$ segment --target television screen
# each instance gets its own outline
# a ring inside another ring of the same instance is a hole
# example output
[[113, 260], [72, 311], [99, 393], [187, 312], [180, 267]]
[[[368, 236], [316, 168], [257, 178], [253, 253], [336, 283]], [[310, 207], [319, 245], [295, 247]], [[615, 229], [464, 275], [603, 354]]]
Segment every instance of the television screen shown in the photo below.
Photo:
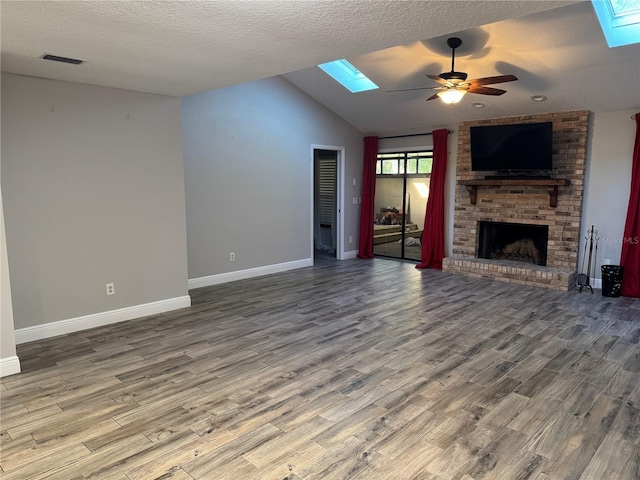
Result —
[[552, 122], [543, 122], [541, 123], [534, 123], [470, 127], [471, 159], [472, 171], [515, 171], [552, 170]]

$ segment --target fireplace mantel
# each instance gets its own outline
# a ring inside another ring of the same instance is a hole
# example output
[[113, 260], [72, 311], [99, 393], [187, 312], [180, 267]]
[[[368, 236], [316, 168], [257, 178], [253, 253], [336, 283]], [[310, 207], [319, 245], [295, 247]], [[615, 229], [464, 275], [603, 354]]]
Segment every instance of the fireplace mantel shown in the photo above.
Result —
[[477, 190], [478, 186], [538, 186], [547, 187], [550, 201], [550, 207], [554, 208], [557, 206], [558, 186], [569, 186], [571, 182], [567, 179], [514, 179], [504, 178], [506, 179], [485, 179], [463, 180], [458, 181], [458, 184], [466, 186], [472, 205], [476, 205], [477, 201]]

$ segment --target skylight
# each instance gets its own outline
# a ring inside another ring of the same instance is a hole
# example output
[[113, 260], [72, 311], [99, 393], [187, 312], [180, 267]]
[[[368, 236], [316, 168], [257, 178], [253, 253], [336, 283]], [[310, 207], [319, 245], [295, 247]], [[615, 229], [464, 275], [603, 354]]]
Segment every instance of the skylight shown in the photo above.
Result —
[[609, 47], [613, 47], [637, 43], [640, 43], [640, 0], [592, 0], [595, 11], [597, 15]]
[[320, 68], [333, 78], [352, 93], [355, 93], [380, 88], [345, 59], [341, 59], [331, 62], [322, 64], [317, 66]]

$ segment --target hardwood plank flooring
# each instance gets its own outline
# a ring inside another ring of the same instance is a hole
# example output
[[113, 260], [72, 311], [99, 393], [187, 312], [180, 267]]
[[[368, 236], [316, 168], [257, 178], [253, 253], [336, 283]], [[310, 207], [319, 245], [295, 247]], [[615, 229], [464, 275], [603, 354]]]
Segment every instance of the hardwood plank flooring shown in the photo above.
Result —
[[413, 264], [383, 259], [338, 261], [319, 257], [314, 267], [190, 291], [193, 307], [17, 346], [23, 372], [3, 379], [0, 385], [0, 476], [7, 480], [45, 479], [304, 480], [318, 479], [401, 480], [638, 480], [640, 476], [640, 299], [602, 297], [599, 293], [560, 292], [415, 269]]

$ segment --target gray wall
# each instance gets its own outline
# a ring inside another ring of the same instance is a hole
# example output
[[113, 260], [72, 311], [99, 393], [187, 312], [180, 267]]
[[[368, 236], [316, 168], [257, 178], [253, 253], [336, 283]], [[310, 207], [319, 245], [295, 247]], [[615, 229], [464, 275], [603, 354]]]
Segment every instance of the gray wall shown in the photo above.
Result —
[[[357, 250], [358, 229], [360, 206], [352, 204], [352, 198], [361, 195], [363, 134], [282, 78], [271, 78], [182, 98], [182, 119], [186, 190], [189, 278], [194, 279], [230, 272], [279, 264], [310, 258], [312, 245], [312, 145], [345, 146], [345, 225], [344, 238], [345, 252]], [[229, 252], [236, 253], [236, 262], [229, 262]]]
[[589, 139], [583, 217], [579, 267], [583, 265], [584, 248], [586, 231], [593, 225], [599, 233], [598, 252], [595, 261], [596, 273], [594, 278], [601, 278], [601, 265], [604, 259], [610, 259], [612, 264], [619, 264], [630, 191], [630, 184], [632, 165], [632, 158], [636, 126], [636, 122], [630, 118], [638, 110], [630, 111], [596, 113], [592, 115]]
[[[180, 100], [176, 98], [9, 74], [2, 74], [2, 186], [15, 327], [21, 328], [183, 296], [187, 294], [185, 207], [180, 125]], [[106, 282], [114, 282], [116, 294], [107, 298], [105, 288]]]
[[[3, 364], [3, 360], [10, 359], [16, 356], [16, 348], [14, 334], [14, 328], [13, 311], [11, 297], [10, 274], [9, 274], [4, 221], [4, 217], [1, 192], [0, 188], [0, 364]], [[0, 375], [5, 374], [4, 370], [0, 370]], [[10, 373], [17, 373], [13, 371]]]

